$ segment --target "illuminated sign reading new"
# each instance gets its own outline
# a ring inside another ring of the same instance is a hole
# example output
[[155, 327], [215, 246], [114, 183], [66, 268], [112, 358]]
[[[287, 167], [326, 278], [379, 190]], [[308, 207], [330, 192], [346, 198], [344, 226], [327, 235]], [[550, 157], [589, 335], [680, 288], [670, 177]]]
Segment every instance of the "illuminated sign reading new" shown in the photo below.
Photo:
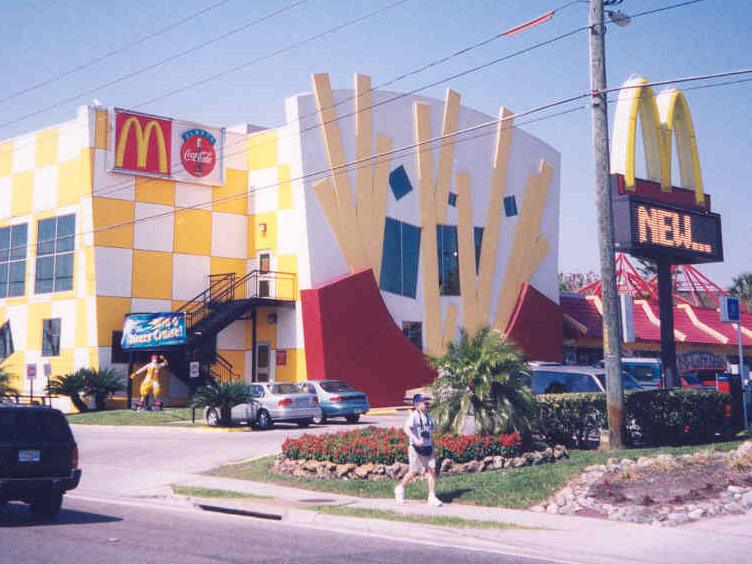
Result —
[[[629, 197], [615, 203], [615, 212], [620, 208], [628, 206], [628, 210], [622, 209], [620, 215], [623, 220], [617, 222], [616, 237], [617, 247], [621, 250], [651, 258], [659, 256], [670, 257], [674, 262], [685, 263], [723, 261], [720, 215], [689, 208], [682, 208], [634, 197]], [[628, 219], [628, 225], [623, 221]]]

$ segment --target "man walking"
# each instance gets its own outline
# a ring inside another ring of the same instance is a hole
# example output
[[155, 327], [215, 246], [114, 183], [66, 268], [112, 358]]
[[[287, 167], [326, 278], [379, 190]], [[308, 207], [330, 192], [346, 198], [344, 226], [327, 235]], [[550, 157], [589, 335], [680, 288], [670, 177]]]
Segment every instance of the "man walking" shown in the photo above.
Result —
[[394, 488], [395, 498], [399, 504], [404, 501], [405, 487], [415, 478], [426, 473], [428, 482], [429, 493], [428, 498], [428, 504], [441, 507], [442, 503], [435, 495], [436, 465], [435, 450], [433, 446], [433, 434], [435, 430], [434, 423], [428, 410], [430, 403], [430, 398], [421, 394], [417, 394], [414, 399], [415, 410], [409, 416], [404, 427], [404, 431], [409, 439], [408, 453], [409, 463], [409, 470], [399, 485]]

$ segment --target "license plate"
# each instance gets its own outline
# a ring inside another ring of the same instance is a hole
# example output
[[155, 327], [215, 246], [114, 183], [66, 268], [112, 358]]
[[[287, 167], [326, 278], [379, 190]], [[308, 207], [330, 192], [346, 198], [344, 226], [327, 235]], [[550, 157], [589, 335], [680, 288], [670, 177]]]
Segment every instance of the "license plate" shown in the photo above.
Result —
[[23, 463], [34, 462], [40, 462], [40, 450], [19, 450], [18, 455], [18, 461]]

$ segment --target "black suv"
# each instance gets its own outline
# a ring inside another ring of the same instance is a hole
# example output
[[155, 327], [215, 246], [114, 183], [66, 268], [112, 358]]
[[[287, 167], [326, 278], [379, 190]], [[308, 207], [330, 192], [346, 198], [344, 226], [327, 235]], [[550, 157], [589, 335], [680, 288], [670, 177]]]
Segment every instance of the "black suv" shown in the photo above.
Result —
[[78, 487], [82, 471], [78, 467], [78, 449], [65, 416], [58, 410], [46, 407], [0, 404], [0, 504], [10, 501], [22, 501], [28, 504], [36, 517], [50, 520], [56, 517], [61, 506], [63, 494], [67, 491]]

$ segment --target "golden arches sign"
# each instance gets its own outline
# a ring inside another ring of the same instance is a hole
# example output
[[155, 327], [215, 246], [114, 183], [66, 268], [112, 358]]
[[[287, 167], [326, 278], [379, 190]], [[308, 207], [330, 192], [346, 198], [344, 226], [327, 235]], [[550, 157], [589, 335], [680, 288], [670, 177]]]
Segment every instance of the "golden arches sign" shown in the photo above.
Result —
[[663, 191], [671, 192], [672, 141], [675, 136], [679, 163], [681, 187], [695, 190], [697, 204], [704, 204], [704, 193], [695, 134], [688, 105], [682, 92], [673, 88], [665, 90], [656, 96], [645, 78], [637, 77], [625, 82], [620, 92], [615, 111], [611, 155], [611, 171], [624, 176], [626, 189], [635, 192], [635, 165], [637, 126], [638, 116], [640, 121], [648, 180], [660, 183]]
[[137, 116], [131, 116], [124, 123], [121, 130], [116, 149], [115, 167], [124, 167], [126, 145], [132, 127], [136, 138], [136, 147], [137, 155], [136, 166], [141, 169], [146, 169], [147, 165], [147, 158], [149, 145], [152, 134], [156, 136], [158, 159], [158, 171], [163, 174], [169, 174], [168, 167], [166, 141], [162, 129], [157, 121], [153, 120], [149, 120], [143, 129]]

